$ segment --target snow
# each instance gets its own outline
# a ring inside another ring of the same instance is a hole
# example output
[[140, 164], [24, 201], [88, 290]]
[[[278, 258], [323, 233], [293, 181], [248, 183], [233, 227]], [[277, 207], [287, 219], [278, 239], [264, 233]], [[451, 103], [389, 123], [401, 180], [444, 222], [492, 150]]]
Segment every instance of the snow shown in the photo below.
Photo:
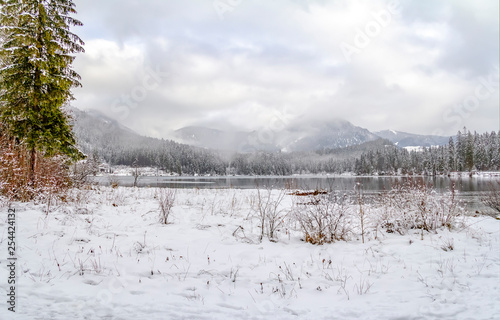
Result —
[[[5, 302], [0, 303], [0, 319], [499, 319], [500, 314], [499, 237], [500, 221], [490, 217], [465, 217], [455, 229], [425, 234], [422, 241], [420, 230], [411, 231], [406, 235], [380, 233], [376, 240], [372, 234], [367, 236], [365, 244], [355, 237], [347, 242], [341, 241], [320, 246], [304, 243], [292, 224], [280, 229], [277, 242], [258, 242], [259, 224], [252, 216], [257, 190], [211, 189], [177, 189], [170, 225], [163, 225], [158, 222], [157, 188], [97, 187], [93, 190], [72, 190], [75, 201], [55, 204], [47, 211], [47, 205], [14, 203], [12, 207], [16, 209], [17, 273], [17, 310], [15, 318], [9, 313]], [[6, 268], [7, 236], [6, 214], [1, 216], [0, 282], [3, 286], [8, 276]], [[292, 204], [293, 196], [287, 194], [282, 205], [289, 208]], [[4, 205], [0, 212], [8, 212]]]
[[[108, 176], [111, 178], [114, 176], [134, 176], [136, 168], [132, 166], [118, 165], [110, 167], [113, 173], [112, 175], [98, 173], [97, 175], [102, 176]], [[178, 176], [178, 174], [176, 173], [167, 172], [163, 170], [153, 167], [141, 167], [137, 169], [139, 176]]]
[[424, 148], [425, 147], [419, 146], [407, 146], [403, 148], [405, 149], [409, 152], [423, 152]]

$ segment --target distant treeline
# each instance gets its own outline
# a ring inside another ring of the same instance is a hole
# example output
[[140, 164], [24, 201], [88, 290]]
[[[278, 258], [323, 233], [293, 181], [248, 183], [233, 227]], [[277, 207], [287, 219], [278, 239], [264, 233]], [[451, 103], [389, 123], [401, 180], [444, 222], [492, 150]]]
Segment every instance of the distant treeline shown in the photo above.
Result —
[[494, 132], [481, 134], [476, 133], [472, 133], [464, 128], [464, 132], [458, 132], [455, 139], [450, 138], [448, 145], [428, 148], [423, 148], [418, 151], [407, 151], [406, 149], [390, 148], [375, 152], [370, 152], [363, 154], [360, 158], [355, 160], [353, 172], [357, 174], [390, 173], [388, 174], [399, 173], [404, 174], [413, 173], [434, 175], [441, 174], [445, 174], [456, 171], [464, 171], [471, 172], [475, 170], [480, 171], [498, 171], [500, 168], [500, 154], [499, 133]]
[[363, 151], [360, 156], [344, 159], [339, 159], [339, 154], [342, 150], [319, 151], [314, 153], [279, 153], [275, 154], [261, 153], [249, 155], [240, 154], [235, 156], [231, 164], [232, 173], [238, 174], [281, 175], [300, 173], [332, 173], [341, 174], [347, 172], [352, 172], [358, 175], [389, 174], [420, 174], [435, 175], [446, 174], [456, 171], [500, 171], [500, 133], [495, 132], [480, 134], [464, 130], [463, 134], [460, 130], [455, 138], [450, 138], [448, 145], [425, 148], [418, 150], [409, 150], [392, 145], [386, 140], [380, 140], [377, 150]]

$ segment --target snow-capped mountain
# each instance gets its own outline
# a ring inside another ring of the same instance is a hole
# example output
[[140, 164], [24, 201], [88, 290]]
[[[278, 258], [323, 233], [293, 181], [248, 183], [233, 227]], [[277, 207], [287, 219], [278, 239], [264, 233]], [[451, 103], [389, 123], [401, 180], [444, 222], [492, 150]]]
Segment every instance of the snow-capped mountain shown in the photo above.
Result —
[[413, 134], [404, 132], [389, 130], [385, 130], [383, 131], [375, 132], [376, 135], [382, 138], [389, 140], [399, 147], [427, 147], [443, 145], [447, 145], [449, 141], [449, 137], [432, 135], [423, 135]]

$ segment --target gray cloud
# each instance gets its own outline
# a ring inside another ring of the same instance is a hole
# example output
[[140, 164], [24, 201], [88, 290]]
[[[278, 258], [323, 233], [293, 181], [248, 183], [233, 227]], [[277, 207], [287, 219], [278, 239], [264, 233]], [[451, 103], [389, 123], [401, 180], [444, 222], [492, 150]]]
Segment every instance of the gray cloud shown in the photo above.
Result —
[[[192, 1], [76, 0], [78, 18], [84, 22], [84, 27], [75, 30], [86, 42], [87, 53], [77, 57], [74, 68], [82, 75], [84, 87], [75, 91], [76, 107], [98, 109], [137, 131], [151, 136], [166, 137], [170, 131], [188, 125], [206, 125], [214, 127], [250, 130], [268, 126], [277, 113], [287, 118], [289, 123], [324, 121], [342, 118], [372, 130], [390, 129], [420, 133], [453, 134], [465, 125], [479, 131], [498, 130], [498, 84], [495, 92], [464, 111], [457, 107], [475, 93], [482, 80], [495, 74], [499, 56], [498, 1], [401, 1], [397, 14], [390, 12], [390, 1], [225, 1]], [[368, 44], [358, 48], [347, 60], [341, 48], [342, 43], [354, 46], [361, 33], [377, 33], [367, 37]], [[214, 3], [234, 4], [221, 17]], [[388, 23], [376, 22], [382, 12], [390, 13]], [[151, 70], [160, 70], [161, 77], [151, 78]]]

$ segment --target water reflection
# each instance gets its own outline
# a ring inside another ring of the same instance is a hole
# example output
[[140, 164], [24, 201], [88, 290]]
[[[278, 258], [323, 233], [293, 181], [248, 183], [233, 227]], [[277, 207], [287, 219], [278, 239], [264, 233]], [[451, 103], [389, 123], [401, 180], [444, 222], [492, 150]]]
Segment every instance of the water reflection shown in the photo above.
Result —
[[[384, 192], [411, 179], [418, 184], [424, 184], [429, 187], [433, 187], [439, 192], [449, 191], [452, 187], [461, 192], [475, 192], [488, 191], [489, 185], [498, 178], [482, 177], [424, 177], [420, 176], [414, 177], [377, 177], [311, 176], [268, 176], [264, 177], [244, 176], [218, 177], [162, 177], [142, 176], [138, 181], [138, 187], [201, 188], [233, 188], [246, 189], [260, 187], [299, 189], [320, 189], [334, 191], [352, 191], [358, 183], [362, 184], [364, 190], [368, 192]], [[132, 176], [104, 176], [95, 178], [100, 185], [109, 185], [114, 182], [122, 186], [132, 186], [134, 181]]]

